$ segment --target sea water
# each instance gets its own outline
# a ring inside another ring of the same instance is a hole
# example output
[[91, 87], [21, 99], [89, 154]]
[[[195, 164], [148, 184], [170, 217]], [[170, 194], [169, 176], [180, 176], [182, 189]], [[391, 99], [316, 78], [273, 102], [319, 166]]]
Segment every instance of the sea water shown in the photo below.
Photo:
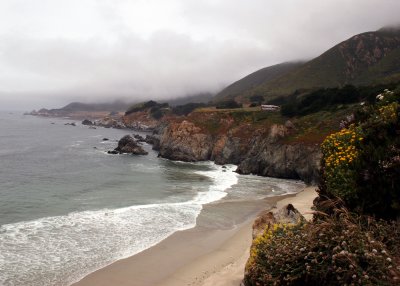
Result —
[[[0, 116], [0, 285], [70, 285], [86, 275], [115, 261], [135, 254], [156, 244], [176, 231], [192, 228], [205, 204], [233, 201], [246, 201], [298, 191], [304, 185], [300, 182], [251, 176], [241, 176], [234, 172], [234, 165], [218, 166], [210, 162], [188, 163], [171, 161], [157, 157], [157, 152], [151, 150], [151, 146], [143, 143], [144, 149], [150, 153], [146, 156], [111, 155], [106, 152], [115, 148], [119, 138], [133, 131], [101, 128], [91, 129], [75, 121], [77, 126], [64, 125], [73, 120], [44, 118], [23, 115], [19, 112], [2, 112]], [[226, 220], [217, 213], [209, 221]]]

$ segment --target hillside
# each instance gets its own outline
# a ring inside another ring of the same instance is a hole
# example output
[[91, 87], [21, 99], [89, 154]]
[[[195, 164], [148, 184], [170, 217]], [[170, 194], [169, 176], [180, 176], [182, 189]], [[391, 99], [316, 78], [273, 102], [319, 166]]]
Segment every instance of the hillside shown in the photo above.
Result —
[[[288, 95], [297, 90], [306, 90], [324, 87], [339, 87], [347, 84], [360, 85], [366, 85], [383, 82], [400, 80], [400, 28], [392, 29], [381, 29], [377, 31], [364, 33], [354, 36], [347, 40], [340, 43], [316, 58], [274, 77], [265, 76], [262, 80], [262, 74], [258, 72], [252, 74], [236, 82], [219, 93], [216, 98], [219, 100], [235, 98], [240, 101], [248, 101], [248, 98], [253, 95], [262, 95], [268, 100], [272, 99], [278, 96]], [[276, 65], [262, 70], [274, 69]], [[249, 84], [253, 80], [253, 86]]]
[[264, 68], [252, 73], [230, 85], [215, 96], [214, 100], [217, 101], [221, 99], [232, 98], [239, 96], [244, 93], [263, 84], [265, 84], [301, 66], [304, 62], [286, 62], [288, 63], [283, 63]]

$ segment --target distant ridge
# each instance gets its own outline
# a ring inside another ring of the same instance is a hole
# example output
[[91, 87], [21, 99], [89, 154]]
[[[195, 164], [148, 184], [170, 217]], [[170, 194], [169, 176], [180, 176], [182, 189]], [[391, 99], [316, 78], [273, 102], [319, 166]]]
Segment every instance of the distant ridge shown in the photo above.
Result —
[[227, 87], [216, 96], [216, 100], [235, 99], [239, 101], [247, 101], [251, 95], [262, 95], [268, 100], [284, 95], [288, 95], [297, 90], [307, 90], [324, 87], [339, 87], [348, 84], [363, 85], [400, 80], [400, 27], [386, 27], [374, 32], [368, 32], [356, 35], [338, 44], [317, 57], [305, 63], [288, 66], [281, 64], [262, 69], [249, 75]]
[[115, 102], [107, 103], [89, 103], [73, 102], [59, 109], [60, 110], [71, 112], [74, 111], [124, 111], [132, 104], [121, 101], [113, 101]]

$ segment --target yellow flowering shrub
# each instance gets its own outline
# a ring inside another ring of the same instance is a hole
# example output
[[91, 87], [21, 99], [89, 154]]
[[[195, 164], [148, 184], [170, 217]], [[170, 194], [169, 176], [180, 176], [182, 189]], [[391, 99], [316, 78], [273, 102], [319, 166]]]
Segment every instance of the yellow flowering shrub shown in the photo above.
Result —
[[[321, 178], [318, 192], [320, 196], [319, 201], [322, 203], [324, 199], [330, 199], [339, 197], [350, 210], [387, 219], [395, 218], [400, 215], [400, 105], [397, 101], [388, 101], [385, 93], [377, 104], [363, 107], [356, 113], [352, 124], [336, 133], [329, 135], [321, 145], [322, 156], [321, 165]], [[316, 209], [326, 212], [322, 204], [318, 203]], [[397, 100], [394, 94], [392, 100]], [[400, 94], [398, 100], [400, 101]]]
[[276, 236], [280, 236], [284, 235], [287, 231], [288, 230], [294, 226], [295, 225], [289, 224], [278, 223], [274, 224], [265, 230], [263, 234], [257, 237], [253, 240], [253, 242], [252, 246], [250, 250], [250, 255], [249, 259], [247, 263], [247, 267], [249, 267], [254, 264], [255, 261], [259, 254], [258, 250], [259, 250], [261, 245], [267, 243], [271, 240]]
[[354, 177], [354, 166], [358, 157], [360, 144], [364, 139], [360, 128], [356, 128], [354, 124], [330, 135], [325, 139], [321, 145], [321, 149], [323, 156], [324, 178], [327, 186], [335, 196], [343, 197], [344, 196], [353, 196], [355, 195], [353, 191], [354, 185], [352, 178]]
[[398, 103], [393, 103], [388, 105], [380, 107], [379, 110], [379, 116], [385, 124], [386, 123], [393, 123], [397, 121], [397, 113]]

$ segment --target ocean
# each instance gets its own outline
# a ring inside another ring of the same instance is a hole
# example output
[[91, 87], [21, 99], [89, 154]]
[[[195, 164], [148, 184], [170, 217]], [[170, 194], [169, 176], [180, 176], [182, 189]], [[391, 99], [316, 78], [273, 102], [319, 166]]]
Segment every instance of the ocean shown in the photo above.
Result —
[[115, 148], [119, 139], [127, 134], [139, 133], [134, 131], [102, 128], [90, 129], [76, 121], [76, 126], [64, 125], [72, 120], [57, 118], [43, 118], [25, 115], [20, 112], [0, 112], [0, 286], [31, 285], [70, 285], [92, 272], [120, 259], [133, 255], [156, 244], [175, 232], [196, 226], [196, 220], [205, 204], [221, 204], [210, 216], [209, 223], [223, 227], [229, 212], [225, 210], [223, 202], [251, 202], [267, 197], [297, 192], [304, 187], [302, 182], [269, 178], [250, 175], [246, 176], [235, 174], [236, 165], [218, 166], [211, 162], [188, 163], [171, 161], [157, 157], [157, 152], [144, 142], [143, 148], [150, 153], [146, 156], [111, 155], [106, 152]]

